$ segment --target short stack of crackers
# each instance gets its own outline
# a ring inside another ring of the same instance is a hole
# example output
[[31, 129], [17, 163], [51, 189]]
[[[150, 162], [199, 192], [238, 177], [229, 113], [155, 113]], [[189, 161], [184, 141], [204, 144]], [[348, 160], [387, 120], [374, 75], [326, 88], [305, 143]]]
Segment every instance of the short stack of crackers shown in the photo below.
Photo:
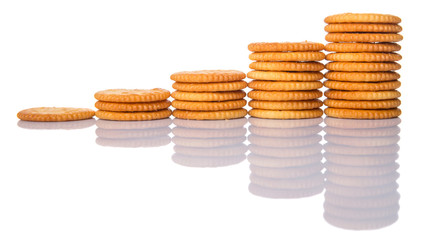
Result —
[[177, 89], [171, 95], [174, 99], [172, 106], [176, 109], [173, 113], [174, 117], [182, 119], [205, 120], [217, 120], [241, 118], [247, 115], [247, 111], [243, 107], [247, 104], [244, 98], [246, 94], [242, 89], [247, 88], [247, 83], [243, 80], [246, 76], [243, 72], [234, 70], [204, 70], [200, 71], [188, 71], [173, 73], [170, 78], [175, 81], [172, 88]]
[[401, 67], [397, 62], [402, 56], [396, 53], [401, 47], [396, 43], [404, 38], [399, 33], [402, 29], [400, 25], [401, 19], [393, 15], [379, 14], [365, 14], [347, 13], [329, 16], [324, 19], [327, 24], [324, 29], [328, 32], [325, 38], [329, 43], [325, 46], [326, 51], [334, 52], [327, 55], [326, 59], [330, 61], [326, 66], [329, 71], [324, 75], [327, 80], [323, 84], [330, 89], [325, 92], [327, 99], [323, 102], [327, 107], [324, 112], [328, 116], [340, 118], [373, 119], [391, 118], [399, 116], [402, 112], [397, 108], [400, 104], [400, 94], [396, 89], [400, 87], [399, 74], [394, 71]]
[[390, 119], [368, 120], [343, 119], [326, 117], [324, 130], [326, 134], [324, 137], [327, 142], [324, 146], [325, 154], [326, 180], [325, 187], [324, 218], [331, 224], [341, 228], [359, 230], [378, 229], [392, 224], [398, 220], [399, 202], [400, 198], [397, 181], [399, 177], [398, 169], [400, 165], [397, 163], [399, 147], [398, 143], [400, 130], [398, 126], [401, 120], [397, 118]]
[[248, 112], [252, 117], [275, 119], [292, 119], [315, 118], [322, 116], [323, 113], [321, 109], [322, 103], [318, 98], [322, 97], [322, 92], [317, 90], [323, 86], [321, 82], [323, 75], [320, 71], [324, 69], [324, 65], [318, 61], [324, 60], [325, 54], [320, 51], [324, 49], [324, 44], [312, 42], [284, 42], [262, 43], [250, 43], [248, 49], [253, 52], [249, 56], [250, 59], [255, 61], [250, 64], [252, 71], [247, 74], [247, 78], [255, 79], [247, 84], [253, 90], [248, 93], [248, 97], [252, 99], [248, 105], [253, 108]]
[[98, 101], [95, 103], [95, 107], [99, 109], [95, 114], [98, 118], [106, 120], [129, 121], [138, 121], [160, 119], [171, 117], [171, 110], [168, 109], [171, 104], [168, 99], [171, 93], [167, 90], [158, 88], [148, 90], [144, 89], [112, 89], [96, 92], [94, 96]]

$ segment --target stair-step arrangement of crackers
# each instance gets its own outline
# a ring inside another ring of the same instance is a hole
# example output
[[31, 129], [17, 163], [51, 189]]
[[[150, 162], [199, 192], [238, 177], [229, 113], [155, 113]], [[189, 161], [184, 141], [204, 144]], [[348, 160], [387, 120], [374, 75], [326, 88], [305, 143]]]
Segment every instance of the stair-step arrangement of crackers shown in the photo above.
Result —
[[[299, 119], [318, 118], [324, 115], [321, 106], [326, 105], [324, 112], [328, 117], [355, 119], [379, 119], [396, 118], [401, 114], [399, 97], [402, 95], [396, 89], [400, 87], [399, 75], [396, 71], [402, 67], [397, 61], [401, 60], [401, 55], [397, 53], [402, 47], [396, 43], [402, 40], [400, 18], [389, 14], [363, 13], [344, 13], [325, 17], [326, 44], [308, 41], [300, 42], [258, 42], [249, 44], [248, 49], [251, 53], [248, 58], [253, 61], [248, 67], [253, 70], [246, 75], [251, 81], [245, 82], [246, 74], [236, 70], [207, 70], [178, 72], [171, 75], [173, 92], [161, 88], [147, 89], [109, 89], [95, 93], [97, 112], [86, 108], [52, 107], [31, 108], [20, 111], [17, 115], [19, 119], [26, 121], [56, 122], [88, 119], [94, 116], [103, 120], [126, 121], [142, 121], [169, 118], [172, 114], [175, 118], [195, 120], [222, 120], [242, 118], [248, 114], [253, 117], [267, 119]], [[246, 87], [251, 88], [247, 95], [251, 100], [248, 104], [251, 110], [246, 111]], [[323, 96], [321, 89], [324, 85], [328, 90], [323, 93], [327, 98], [322, 102], [319, 98]], [[326, 66], [320, 61], [329, 60]], [[320, 71], [329, 70], [324, 74]], [[171, 111], [170, 105], [176, 110]], [[169, 97], [174, 99], [171, 103]]]

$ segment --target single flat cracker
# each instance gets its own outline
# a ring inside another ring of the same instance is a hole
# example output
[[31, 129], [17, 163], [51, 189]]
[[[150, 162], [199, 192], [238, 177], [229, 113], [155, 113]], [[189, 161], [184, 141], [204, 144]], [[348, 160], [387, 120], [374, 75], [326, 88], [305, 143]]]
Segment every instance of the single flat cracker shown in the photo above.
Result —
[[341, 23], [337, 24], [329, 24], [325, 26], [324, 30], [327, 32], [343, 33], [346, 32], [354, 32], [361, 33], [359, 32], [380, 33], [397, 33], [402, 31], [402, 27], [400, 25], [396, 24], [386, 24], [366, 23]]
[[247, 73], [247, 77], [253, 79], [262, 80], [283, 81], [317, 81], [322, 79], [324, 75], [320, 72], [292, 72], [270, 71], [251, 71]]
[[150, 90], [144, 89], [112, 89], [96, 92], [94, 96], [97, 100], [107, 102], [127, 103], [142, 102], [151, 102], [164, 101], [170, 96], [170, 92], [167, 90], [159, 88], [155, 88]]
[[319, 51], [323, 50], [324, 46], [322, 43], [320, 43], [304, 41], [305, 42], [262, 42], [252, 43], [248, 45], [248, 49], [253, 52], [294, 52], [315, 51]]
[[368, 52], [366, 53], [335, 53], [327, 54], [326, 56], [326, 60], [340, 62], [350, 62], [348, 61], [355, 62], [391, 62], [398, 61], [402, 59], [402, 55], [395, 53], [374, 53]]
[[177, 109], [187, 110], [194, 111], [215, 111], [224, 110], [239, 109], [243, 107], [247, 104], [247, 101], [243, 99], [239, 100], [226, 101], [218, 102], [195, 102], [189, 101], [175, 100], [172, 102], [172, 106]]
[[247, 110], [243, 109], [235, 109], [235, 110], [213, 111], [194, 111], [176, 110], [173, 112], [173, 116], [177, 118], [185, 119], [200, 120], [221, 120], [232, 119], [241, 118], [247, 115]]
[[403, 36], [399, 34], [393, 33], [329, 33], [325, 36], [325, 40], [329, 42], [387, 42], [385, 43], [394, 42], [398, 42], [402, 40], [403, 40]]
[[201, 101], [206, 102], [213, 101], [211, 102], [218, 101], [223, 101], [236, 100], [244, 98], [246, 95], [245, 91], [240, 90], [238, 91], [216, 92], [192, 92], [176, 91], [171, 94], [172, 97], [177, 100], [190, 101], [196, 101], [200, 102]]
[[171, 116], [171, 110], [167, 109], [163, 110], [162, 110], [151, 112], [118, 112], [104, 111], [100, 110], [95, 113], [95, 114], [98, 118], [106, 120], [127, 121], [138, 121], [151, 120], [167, 118]]
[[128, 112], [149, 111], [155, 111], [164, 109], [168, 108], [171, 104], [171, 102], [167, 100], [163, 100], [165, 101], [152, 102], [136, 103], [119, 103], [109, 102], [97, 101], [94, 106], [100, 110], [108, 111], [123, 112]]
[[401, 96], [400, 92], [396, 90], [380, 91], [347, 91], [331, 90], [327, 90], [324, 95], [328, 98], [334, 99], [351, 100], [380, 100], [395, 99]]
[[319, 100], [314, 100], [292, 101], [266, 101], [252, 100], [249, 102], [249, 106], [255, 109], [277, 110], [295, 110], [314, 109], [319, 108], [324, 104]]
[[359, 52], [383, 52], [383, 53], [399, 51], [401, 48], [400, 44], [394, 43], [329, 43], [325, 45], [325, 49], [326, 51], [335, 52], [342, 52], [346, 53]]
[[330, 89], [340, 90], [355, 91], [374, 91], [393, 90], [397, 89], [401, 86], [401, 82], [399, 81], [376, 82], [348, 82], [338, 81], [328, 80], [323, 83], [325, 87], [329, 88]]
[[398, 70], [402, 67], [399, 63], [391, 62], [330, 62], [326, 64], [326, 69], [333, 71], [337, 71], [358, 72], [378, 72], [391, 71]]
[[187, 71], [179, 72], [175, 73], [170, 76], [171, 79], [177, 82], [207, 83], [214, 82], [225, 82], [238, 81], [243, 79], [247, 76], [243, 72], [235, 70], [201, 70], [199, 71]]
[[267, 71], [283, 71], [302, 72], [306, 72], [308, 71], [313, 72], [320, 71], [324, 69], [324, 65], [322, 63], [316, 62], [254, 62], [250, 63], [249, 68], [256, 70]]
[[212, 83], [190, 83], [176, 82], [171, 86], [175, 89], [180, 91], [191, 92], [213, 92], [228, 91], [232, 91], [241, 90], [247, 87], [247, 82], [243, 81], [232, 81], [234, 82]]
[[261, 61], [294, 61], [292, 62], [301, 61], [320, 61], [325, 59], [325, 54], [321, 52], [256, 52], [250, 54], [249, 57], [250, 60]]
[[380, 82], [396, 80], [400, 78], [400, 75], [397, 73], [392, 71], [386, 72], [345, 72], [333, 71], [329, 71], [325, 74], [325, 78], [331, 80], [342, 81], [363, 82]]
[[257, 109], [253, 109], [249, 111], [249, 115], [255, 117], [259, 118], [272, 119], [299, 119], [316, 118], [320, 117], [323, 115], [323, 111], [321, 109], [303, 110], [287, 110], [283, 111], [279, 110], [269, 110]]
[[384, 100], [368, 101], [345, 100], [329, 99], [325, 99], [323, 103], [327, 106], [330, 107], [335, 108], [356, 109], [387, 109], [396, 108], [400, 106], [401, 102], [399, 99]]
[[17, 117], [22, 120], [26, 121], [45, 122], [54, 122], [71, 121], [87, 119], [91, 118], [95, 115], [95, 111], [87, 108], [80, 108], [58, 107], [40, 107], [38, 108], [31, 108], [23, 110], [17, 113]]
[[248, 83], [248, 87], [255, 90], [277, 91], [285, 91], [306, 90], [315, 90], [320, 88], [324, 85], [319, 81], [306, 82], [284, 81], [268, 81], [254, 80]]
[[248, 97], [255, 100], [277, 101], [288, 101], [307, 100], [311, 100], [316, 99], [322, 96], [322, 92], [318, 90], [302, 91], [267, 91], [253, 90], [248, 93]]
[[324, 112], [327, 116], [332, 117], [338, 118], [357, 119], [383, 119], [394, 118], [398, 117], [401, 113], [401, 110], [397, 108], [391, 109], [381, 110], [377, 110], [345, 109], [331, 108], [327, 107]]
[[368, 13], [344, 13], [340, 14], [337, 14], [329, 16], [324, 19], [325, 23], [391, 23], [396, 24], [401, 22], [400, 18], [396, 16], [388, 14]]

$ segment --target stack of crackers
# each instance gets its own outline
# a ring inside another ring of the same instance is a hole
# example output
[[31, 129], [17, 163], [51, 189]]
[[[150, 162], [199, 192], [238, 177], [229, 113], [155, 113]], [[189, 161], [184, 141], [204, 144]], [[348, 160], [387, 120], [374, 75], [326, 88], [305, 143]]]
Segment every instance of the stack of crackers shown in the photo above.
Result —
[[324, 28], [328, 33], [325, 38], [330, 43], [326, 45], [325, 50], [335, 53], [327, 54], [326, 59], [330, 61], [326, 66], [329, 71], [324, 75], [328, 80], [323, 83], [329, 90], [324, 93], [327, 98], [323, 103], [329, 107], [324, 110], [327, 116], [342, 118], [373, 119], [392, 118], [400, 115], [401, 111], [397, 108], [400, 104], [400, 94], [396, 89], [400, 87], [399, 74], [394, 71], [401, 67], [396, 61], [400, 60], [401, 56], [395, 52], [402, 48], [396, 43], [404, 38], [398, 33], [403, 29], [398, 24], [402, 20], [397, 16], [383, 14], [365, 14], [345, 13], [326, 17], [325, 22], [329, 24]]
[[247, 130], [244, 126], [247, 122], [246, 118], [235, 119], [228, 121], [200, 121], [180, 119], [175, 118], [174, 121], [175, 127], [171, 130], [174, 136], [172, 140], [174, 144], [174, 154], [171, 159], [176, 163], [184, 166], [195, 167], [221, 167], [236, 164], [243, 161], [246, 157], [247, 147], [244, 143]]
[[328, 142], [324, 145], [324, 152], [326, 172], [324, 215], [326, 221], [335, 226], [347, 229], [361, 230], [382, 228], [393, 223], [398, 219], [399, 201], [398, 185], [396, 181], [399, 177], [397, 160], [399, 147], [398, 143], [400, 130], [398, 126], [400, 122], [399, 118], [375, 120], [342, 119], [327, 117], [325, 121], [326, 126], [324, 130], [326, 134], [324, 139]]
[[272, 119], [262, 119], [252, 117], [248, 119], [250, 123], [249, 130], [251, 134], [248, 136], [250, 153], [247, 158], [250, 163], [250, 168], [251, 172], [249, 190], [253, 194], [269, 198], [297, 198], [313, 196], [322, 192], [324, 188], [324, 177], [322, 173], [323, 166], [322, 161], [322, 146], [319, 142], [323, 139], [319, 133], [323, 129], [319, 124], [323, 122], [323, 118], [305, 119], [289, 121], [287, 120], [283, 121]]
[[131, 121], [136, 121], [160, 119], [171, 117], [171, 111], [167, 108], [172, 104], [167, 100], [170, 96], [170, 92], [168, 90], [157, 88], [148, 90], [144, 89], [110, 89], [97, 92], [94, 96], [98, 100], [95, 104], [95, 107], [99, 109], [95, 114], [98, 118], [106, 120]]
[[185, 71], [172, 74], [170, 78], [175, 81], [173, 88], [177, 90], [170, 95], [175, 99], [172, 103], [172, 106], [177, 109], [173, 113], [174, 117], [183, 119], [206, 120], [215, 120], [240, 118], [246, 116], [247, 112], [243, 107], [246, 105], [245, 92], [241, 90], [247, 87], [247, 83], [243, 80], [246, 76], [243, 72], [232, 70], [205, 70], [201, 71]]
[[322, 116], [323, 113], [321, 109], [322, 103], [318, 98], [322, 97], [322, 92], [316, 89], [322, 88], [323, 84], [319, 81], [324, 77], [320, 71], [324, 69], [324, 65], [318, 61], [324, 60], [325, 54], [320, 51], [324, 49], [324, 44], [311, 42], [276, 42], [272, 43], [253, 43], [249, 44], [248, 49], [254, 53], [249, 54], [249, 59], [257, 61], [250, 64], [252, 71], [247, 74], [247, 78], [255, 79], [247, 84], [252, 90], [247, 95], [253, 100], [249, 102], [249, 106], [254, 108], [248, 112], [252, 116], [260, 118], [281, 119], [292, 119], [315, 118]]

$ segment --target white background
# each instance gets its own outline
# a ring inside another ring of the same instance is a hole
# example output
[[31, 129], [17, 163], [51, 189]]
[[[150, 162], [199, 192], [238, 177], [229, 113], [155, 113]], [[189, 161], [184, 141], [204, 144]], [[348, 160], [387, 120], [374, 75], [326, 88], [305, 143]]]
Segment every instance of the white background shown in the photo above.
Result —
[[[0, 203], [0, 239], [167, 239], [171, 238], [194, 239], [315, 239], [396, 239], [406, 235], [408, 239], [420, 239], [419, 221], [421, 214], [419, 137], [420, 93], [419, 65], [420, 15], [414, 1], [206, 1], [94, 1], [90, 0], [58, 1], [22, 1], [2, 0], [0, 6], [0, 77], [2, 85], [1, 100]], [[249, 172], [247, 161], [229, 167], [213, 169], [186, 168], [171, 161], [172, 144], [159, 148], [105, 148], [95, 144], [95, 127], [69, 131], [60, 130], [38, 131], [18, 128], [16, 113], [24, 108], [44, 106], [94, 107], [96, 91], [111, 88], [150, 88], [159, 87], [172, 90], [169, 76], [176, 71], [211, 69], [234, 69], [247, 72], [249, 63], [247, 45], [252, 42], [269, 41], [313, 41], [325, 43], [324, 17], [342, 12], [369, 12], [394, 14], [402, 18], [403, 36], [401, 55], [402, 109], [399, 191], [401, 195], [399, 221], [388, 228], [372, 231], [355, 232], [333, 227], [323, 220], [323, 195], [301, 200], [272, 200], [253, 196], [247, 191]]]

